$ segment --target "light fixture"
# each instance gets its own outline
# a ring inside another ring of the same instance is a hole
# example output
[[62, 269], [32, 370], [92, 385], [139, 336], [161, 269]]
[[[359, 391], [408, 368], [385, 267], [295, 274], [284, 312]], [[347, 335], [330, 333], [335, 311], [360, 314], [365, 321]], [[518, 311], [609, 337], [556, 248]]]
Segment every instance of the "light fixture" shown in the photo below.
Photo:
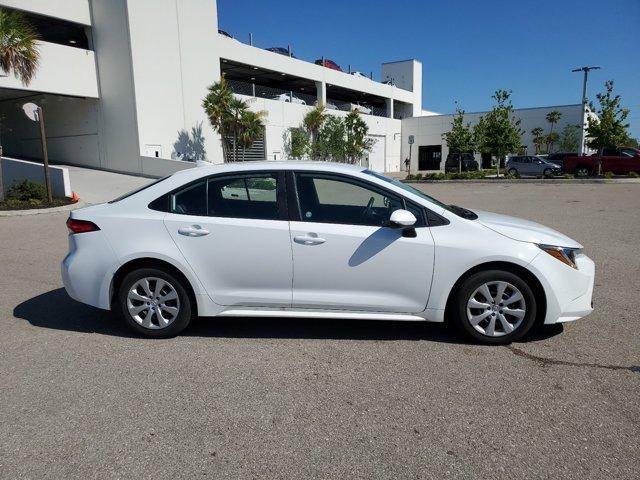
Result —
[[71, 44], [75, 44], [77, 43], [76, 40], [69, 40], [70, 45]]
[[223, 64], [224, 63], [227, 63], [227, 60], [226, 59], [222, 59]]
[[255, 70], [258, 70], [258, 67], [254, 67], [256, 66], [252, 67], [254, 71]]
[[281, 76], [285, 76], [286, 74], [285, 73], [281, 73]]
[[255, 77], [251, 77], [252, 82], [254, 79], [255, 81]]

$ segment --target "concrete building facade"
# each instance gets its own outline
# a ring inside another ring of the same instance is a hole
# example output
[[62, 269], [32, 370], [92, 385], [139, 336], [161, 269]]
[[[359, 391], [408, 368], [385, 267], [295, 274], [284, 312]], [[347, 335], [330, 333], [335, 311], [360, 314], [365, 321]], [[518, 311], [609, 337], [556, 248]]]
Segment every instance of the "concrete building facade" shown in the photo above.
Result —
[[218, 32], [216, 0], [0, 0], [0, 7], [21, 10], [39, 33], [40, 66], [33, 81], [25, 86], [11, 74], [0, 77], [0, 138], [5, 154], [23, 158], [40, 158], [37, 126], [24, 117], [20, 106], [27, 101], [39, 104], [44, 108], [51, 161], [154, 176], [194, 165], [179, 159], [203, 160], [218, 163], [223, 161], [220, 138], [211, 128], [202, 106], [208, 86], [224, 76], [229, 80], [236, 94], [248, 101], [250, 108], [267, 112], [265, 134], [258, 152], [263, 159], [280, 159], [285, 157], [284, 144], [288, 128], [300, 125], [303, 117], [317, 102], [324, 102], [333, 114], [345, 116], [348, 110], [359, 109], [367, 124], [375, 147], [365, 161], [380, 171], [400, 169], [401, 119], [421, 113], [422, 67], [416, 60], [382, 64], [381, 79], [394, 79], [395, 86], [335, 70], [243, 43]]

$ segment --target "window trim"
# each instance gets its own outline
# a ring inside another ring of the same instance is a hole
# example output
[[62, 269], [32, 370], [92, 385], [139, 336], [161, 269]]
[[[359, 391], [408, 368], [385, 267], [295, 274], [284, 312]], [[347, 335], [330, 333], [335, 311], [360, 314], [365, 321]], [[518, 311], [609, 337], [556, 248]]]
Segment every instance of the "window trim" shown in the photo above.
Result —
[[[147, 206], [149, 209], [175, 215], [188, 216], [197, 216], [201, 218], [227, 218], [253, 220], [280, 221], [287, 221], [289, 218], [286, 191], [286, 172], [283, 170], [252, 170], [240, 172], [223, 172], [201, 177], [192, 181], [175, 188], [153, 200]], [[271, 219], [265, 219], [245, 217], [234, 217], [206, 215], [205, 216], [182, 214], [171, 211], [171, 196], [200, 182], [205, 182], [205, 193], [206, 197], [205, 201], [206, 211], [208, 214], [209, 210], [208, 202], [209, 200], [208, 190], [210, 180], [216, 179], [258, 177], [260, 176], [273, 176], [276, 180], [276, 202], [278, 213], [277, 218]], [[154, 209], [151, 205], [157, 202], [164, 202], [164, 208], [161, 210]]]
[[363, 188], [373, 190], [377, 189], [385, 195], [392, 196], [399, 198], [405, 210], [408, 203], [421, 211], [422, 219], [418, 219], [415, 228], [424, 228], [429, 227], [427, 208], [413, 201], [394, 191], [392, 191], [380, 185], [355, 177], [339, 173], [313, 170], [288, 170], [287, 180], [289, 208], [289, 220], [306, 223], [323, 223], [327, 224], [378, 227], [386, 227], [379, 225], [373, 225], [357, 224], [341, 222], [308, 222], [302, 219], [301, 208], [299, 202], [298, 188], [296, 180], [296, 174], [311, 174], [330, 179], [344, 180], [348, 183], [359, 185]]

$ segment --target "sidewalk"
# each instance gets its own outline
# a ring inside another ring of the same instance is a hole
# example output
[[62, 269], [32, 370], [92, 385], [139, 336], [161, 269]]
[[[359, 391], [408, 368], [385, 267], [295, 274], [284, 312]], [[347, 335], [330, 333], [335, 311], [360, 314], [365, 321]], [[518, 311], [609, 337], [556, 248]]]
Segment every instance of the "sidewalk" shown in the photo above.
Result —
[[103, 203], [114, 199], [123, 194], [140, 187], [153, 181], [153, 179], [132, 175], [123, 174], [69, 165], [66, 165], [60, 164], [69, 170], [71, 189], [77, 193], [82, 201], [88, 204], [92, 204]]

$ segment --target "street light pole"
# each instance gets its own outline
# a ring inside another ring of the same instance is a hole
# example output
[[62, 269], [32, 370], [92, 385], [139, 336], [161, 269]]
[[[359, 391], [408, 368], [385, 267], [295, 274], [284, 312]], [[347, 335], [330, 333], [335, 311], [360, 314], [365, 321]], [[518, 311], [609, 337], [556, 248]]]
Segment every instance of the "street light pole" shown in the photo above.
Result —
[[582, 102], [582, 115], [581, 126], [582, 124], [581, 132], [580, 155], [584, 155], [585, 147], [585, 141], [586, 131], [585, 126], [586, 120], [585, 118], [587, 102], [587, 87], [588, 75], [589, 71], [594, 70], [602, 68], [598, 66], [584, 66], [584, 67], [573, 69], [572, 72], [583, 72], [583, 79]]

